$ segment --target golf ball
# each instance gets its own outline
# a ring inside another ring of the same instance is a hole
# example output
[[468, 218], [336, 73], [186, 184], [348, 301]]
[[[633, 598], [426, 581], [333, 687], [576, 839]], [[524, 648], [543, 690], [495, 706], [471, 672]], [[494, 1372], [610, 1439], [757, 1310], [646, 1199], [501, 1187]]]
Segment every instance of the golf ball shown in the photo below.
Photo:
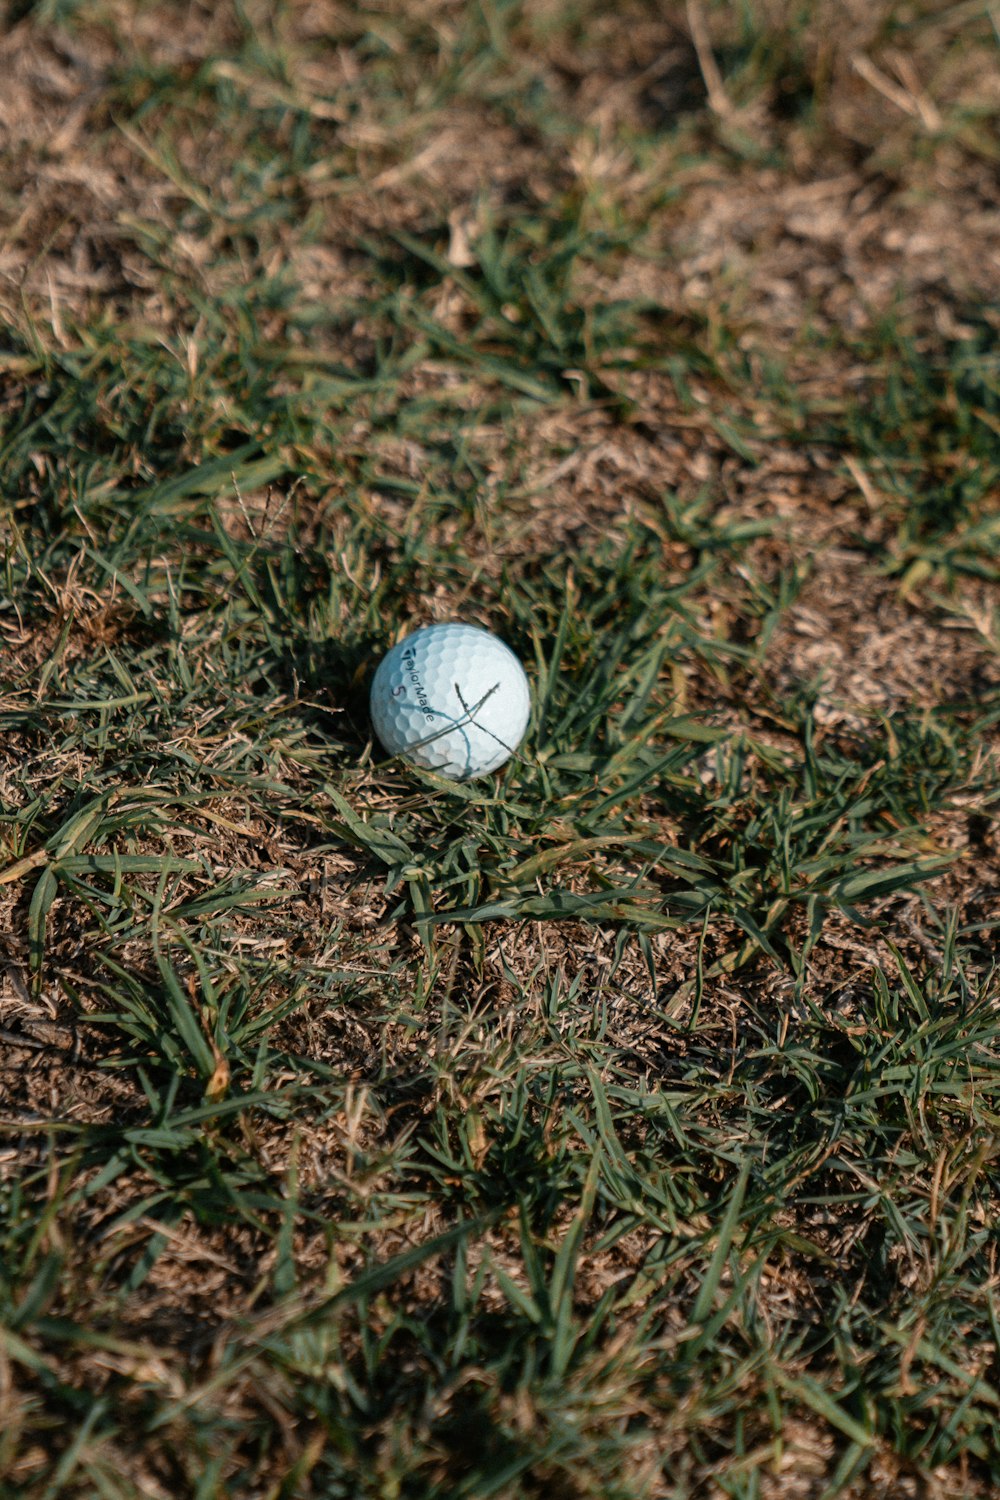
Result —
[[369, 709], [378, 739], [390, 754], [401, 754], [416, 765], [457, 781], [480, 777], [498, 768], [511, 756], [525, 733], [530, 711], [530, 692], [526, 674], [514, 654], [498, 637], [481, 628], [460, 622], [424, 626], [395, 645], [381, 661], [372, 684]]

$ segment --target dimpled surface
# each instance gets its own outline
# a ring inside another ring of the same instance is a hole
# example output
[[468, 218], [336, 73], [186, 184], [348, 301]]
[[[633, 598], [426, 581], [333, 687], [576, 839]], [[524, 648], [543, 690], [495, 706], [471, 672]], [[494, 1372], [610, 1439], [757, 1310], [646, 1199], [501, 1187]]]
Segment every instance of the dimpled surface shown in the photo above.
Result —
[[405, 755], [412, 763], [452, 779], [463, 780], [489, 774], [508, 759], [524, 735], [530, 712], [529, 684], [521, 665], [507, 646], [496, 636], [478, 627], [459, 623], [431, 625], [418, 630], [393, 647], [379, 665], [372, 684], [370, 703], [371, 719], [378, 738], [389, 753]]

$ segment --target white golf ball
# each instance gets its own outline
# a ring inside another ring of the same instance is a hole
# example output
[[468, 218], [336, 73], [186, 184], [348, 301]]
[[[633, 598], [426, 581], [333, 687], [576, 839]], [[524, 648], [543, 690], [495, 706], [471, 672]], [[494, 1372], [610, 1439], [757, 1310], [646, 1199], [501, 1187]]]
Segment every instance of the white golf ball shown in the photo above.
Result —
[[523, 738], [530, 714], [530, 689], [524, 670], [511, 650], [494, 634], [469, 624], [448, 623], [425, 626], [403, 639], [388, 652], [375, 673], [370, 696], [371, 719], [379, 740], [390, 754], [402, 754], [414, 764], [456, 781], [484, 776], [506, 762]]

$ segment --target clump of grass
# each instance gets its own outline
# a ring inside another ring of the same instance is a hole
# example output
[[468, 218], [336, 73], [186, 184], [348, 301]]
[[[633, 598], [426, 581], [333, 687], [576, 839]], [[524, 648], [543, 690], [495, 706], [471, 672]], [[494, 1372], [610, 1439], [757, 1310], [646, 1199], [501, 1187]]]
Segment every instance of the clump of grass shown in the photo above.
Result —
[[992, 349], [996, 338], [991, 318], [971, 320], [943, 353], [929, 353], [926, 338], [906, 335], [894, 322], [865, 354], [876, 372], [868, 397], [846, 412], [847, 437], [887, 524], [881, 554], [887, 574], [898, 577], [905, 592], [929, 581], [947, 586], [961, 573], [995, 581], [1000, 534], [993, 504], [1000, 473], [997, 438], [1000, 421], [1000, 369]]

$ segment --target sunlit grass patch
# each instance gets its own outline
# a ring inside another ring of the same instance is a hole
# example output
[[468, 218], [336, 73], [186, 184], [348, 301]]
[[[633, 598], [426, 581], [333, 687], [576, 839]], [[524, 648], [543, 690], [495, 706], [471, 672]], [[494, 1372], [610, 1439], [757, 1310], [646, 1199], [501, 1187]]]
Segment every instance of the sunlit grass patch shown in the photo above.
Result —
[[[997, 1486], [998, 1347], [993, 1297], [997, 1095], [997, 475], [995, 316], [981, 292], [990, 218], [991, 24], [981, 7], [880, 5], [837, 26], [817, 7], [552, 3], [156, 8], [108, 4], [14, 7], [0, 128], [0, 615], [0, 1483], [36, 1500], [82, 1496], [717, 1497], [862, 1500], [917, 1484], [984, 1498]], [[379, 656], [415, 624], [455, 617], [496, 629], [527, 666], [534, 704], [525, 743], [497, 777], [457, 785], [388, 757], [371, 735], [366, 694]]]

